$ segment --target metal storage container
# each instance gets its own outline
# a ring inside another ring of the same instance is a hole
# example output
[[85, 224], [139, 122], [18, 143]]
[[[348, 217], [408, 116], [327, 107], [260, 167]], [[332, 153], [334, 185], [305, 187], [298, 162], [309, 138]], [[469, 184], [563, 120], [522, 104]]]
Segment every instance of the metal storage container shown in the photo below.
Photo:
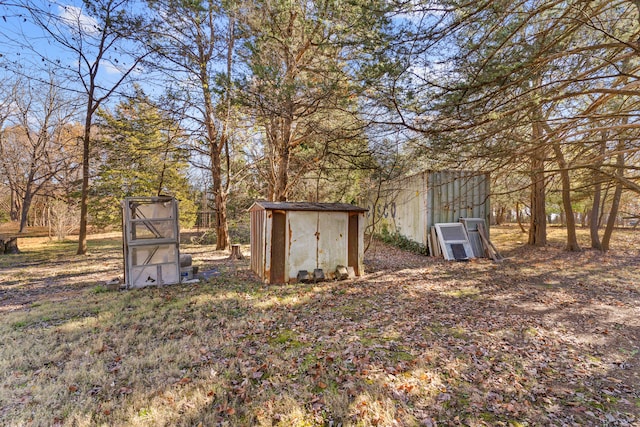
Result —
[[379, 193], [368, 194], [367, 211], [367, 224], [375, 227], [375, 232], [379, 233], [385, 227], [389, 233], [397, 233], [411, 240], [427, 247], [430, 229], [434, 224], [458, 222], [461, 217], [483, 218], [489, 225], [490, 213], [490, 182], [488, 173], [467, 171], [425, 171], [390, 182], [383, 186]]

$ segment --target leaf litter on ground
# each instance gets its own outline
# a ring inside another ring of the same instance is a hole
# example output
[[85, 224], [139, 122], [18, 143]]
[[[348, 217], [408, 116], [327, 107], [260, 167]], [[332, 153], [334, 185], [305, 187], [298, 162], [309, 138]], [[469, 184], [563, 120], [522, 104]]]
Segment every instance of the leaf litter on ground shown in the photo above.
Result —
[[[222, 274], [203, 283], [123, 292], [92, 293], [96, 276], [79, 272], [70, 279], [50, 271], [45, 293], [36, 274], [21, 279], [13, 301], [10, 286], [3, 288], [1, 361], [0, 417], [16, 424], [244, 425], [634, 425], [640, 422], [640, 303], [640, 235], [624, 234], [625, 246], [606, 255], [591, 250], [572, 255], [556, 245], [538, 249], [514, 245], [503, 251], [508, 259], [499, 264], [486, 260], [458, 263], [420, 256], [375, 242], [366, 255], [366, 276], [352, 281], [267, 286], [257, 282], [244, 260], [233, 269], [222, 253], [212, 255], [208, 248], [191, 247], [195, 260], [200, 250], [203, 268], [217, 268]], [[99, 256], [118, 258], [115, 245]], [[19, 264], [8, 273], [20, 274]]]

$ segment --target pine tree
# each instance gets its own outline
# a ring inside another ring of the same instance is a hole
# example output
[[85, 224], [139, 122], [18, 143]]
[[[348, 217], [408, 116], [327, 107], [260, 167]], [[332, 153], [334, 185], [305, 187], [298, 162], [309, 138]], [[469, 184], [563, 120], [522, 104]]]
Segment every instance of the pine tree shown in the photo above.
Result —
[[195, 221], [196, 210], [188, 177], [188, 152], [185, 148], [185, 134], [178, 124], [168, 118], [142, 91], [138, 90], [134, 96], [118, 104], [113, 113], [103, 110], [99, 110], [99, 149], [101, 161], [91, 194], [90, 204], [93, 223], [98, 226], [103, 227], [120, 224], [120, 201], [125, 197], [167, 195], [176, 197], [180, 202], [180, 221], [183, 226], [191, 226]]

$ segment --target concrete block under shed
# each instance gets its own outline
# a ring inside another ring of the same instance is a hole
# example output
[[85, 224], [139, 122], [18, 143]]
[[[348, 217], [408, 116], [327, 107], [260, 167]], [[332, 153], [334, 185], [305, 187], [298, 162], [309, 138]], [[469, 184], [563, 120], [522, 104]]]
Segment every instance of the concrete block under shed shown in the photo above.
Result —
[[309, 272], [305, 270], [300, 270], [297, 275], [297, 281], [303, 283], [308, 283], [312, 281], [312, 278]]
[[347, 267], [346, 267], [342, 265], [338, 265], [335, 272], [335, 276], [337, 280], [345, 280], [350, 277], [349, 276], [348, 272]]

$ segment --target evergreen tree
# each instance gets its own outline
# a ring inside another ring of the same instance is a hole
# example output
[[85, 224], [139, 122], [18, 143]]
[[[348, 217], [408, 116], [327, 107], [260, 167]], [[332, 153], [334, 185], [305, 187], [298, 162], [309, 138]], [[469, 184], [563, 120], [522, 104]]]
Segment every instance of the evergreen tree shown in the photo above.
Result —
[[[247, 15], [241, 22], [244, 43], [239, 55], [248, 72], [241, 86], [240, 96], [249, 116], [260, 130], [260, 143], [258, 171], [266, 187], [263, 195], [271, 200], [284, 201], [292, 196], [315, 200], [320, 193], [316, 184], [315, 198], [309, 195], [304, 181], [314, 180], [318, 184], [328, 174], [327, 161], [334, 164], [342, 149], [344, 157], [353, 159], [355, 153], [367, 156], [363, 125], [357, 101], [361, 88], [357, 79], [368, 60], [367, 56], [373, 49], [370, 44], [383, 39], [388, 22], [381, 2], [367, 0], [345, 3], [332, 0], [318, 0], [313, 2], [276, 0], [251, 2], [247, 7]], [[323, 161], [331, 153], [338, 154], [331, 160]]]
[[188, 152], [185, 148], [185, 135], [179, 125], [165, 116], [139, 89], [134, 96], [118, 104], [113, 113], [103, 110], [99, 111], [99, 138], [100, 164], [91, 195], [91, 211], [93, 223], [101, 227], [120, 224], [121, 218], [121, 201], [124, 197], [139, 196], [172, 195], [179, 200], [180, 218], [181, 225], [188, 227], [195, 223], [196, 209], [188, 176]]

